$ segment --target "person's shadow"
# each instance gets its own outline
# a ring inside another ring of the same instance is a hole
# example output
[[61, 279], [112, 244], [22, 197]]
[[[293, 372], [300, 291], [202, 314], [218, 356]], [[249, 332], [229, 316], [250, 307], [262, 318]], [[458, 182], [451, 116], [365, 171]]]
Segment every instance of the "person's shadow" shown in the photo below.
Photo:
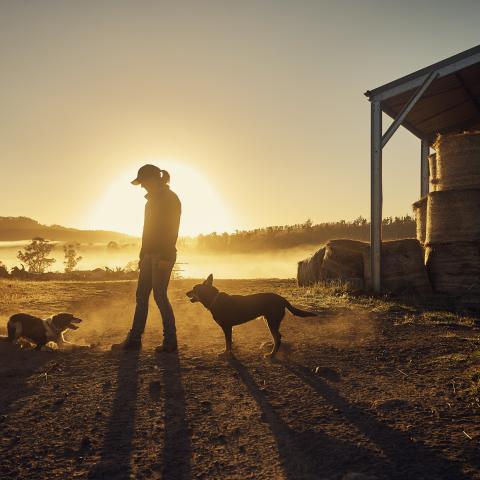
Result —
[[180, 361], [178, 352], [173, 353], [165, 353], [161, 354], [156, 357], [156, 364], [163, 370], [165, 427], [164, 446], [160, 458], [162, 479], [168, 480], [173, 479], [186, 480], [191, 478], [191, 458], [192, 454], [191, 435], [191, 430], [188, 424], [187, 418], [186, 401], [185, 393], [182, 381]]
[[[137, 405], [137, 398], [139, 382], [139, 352], [122, 352], [119, 357], [116, 392], [101, 453], [101, 459], [90, 472], [89, 479], [124, 480], [132, 478], [133, 473], [131, 462]], [[163, 479], [168, 480], [173, 479], [186, 480], [191, 478], [191, 432], [187, 422], [185, 392], [182, 384], [180, 362], [178, 353], [156, 355], [155, 362], [161, 371], [164, 395], [164, 445], [157, 463]], [[152, 402], [161, 402], [161, 386], [152, 381], [149, 392]]]
[[139, 352], [120, 352], [119, 359], [116, 392], [101, 452], [101, 459], [90, 472], [88, 478], [95, 479], [122, 480], [131, 478], [132, 470], [131, 465], [132, 443], [135, 430], [135, 425], [138, 379], [138, 370]]

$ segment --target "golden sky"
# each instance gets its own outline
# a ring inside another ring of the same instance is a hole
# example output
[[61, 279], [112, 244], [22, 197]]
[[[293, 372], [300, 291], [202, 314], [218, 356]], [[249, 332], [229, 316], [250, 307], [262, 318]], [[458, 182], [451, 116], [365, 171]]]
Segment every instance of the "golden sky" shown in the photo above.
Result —
[[[362, 92], [478, 44], [479, 1], [432, 1], [325, 1], [321, 0], [195, 1], [32, 1], [0, 0], [0, 158], [1, 163], [0, 216], [26, 215], [47, 223], [140, 233], [143, 213], [143, 191], [129, 184], [139, 166], [148, 162], [170, 170], [173, 186], [183, 202], [182, 234], [190, 234], [304, 222], [308, 218], [318, 222], [369, 216], [369, 104]], [[384, 154], [384, 216], [407, 214], [419, 194], [419, 141], [404, 131], [393, 138]]]

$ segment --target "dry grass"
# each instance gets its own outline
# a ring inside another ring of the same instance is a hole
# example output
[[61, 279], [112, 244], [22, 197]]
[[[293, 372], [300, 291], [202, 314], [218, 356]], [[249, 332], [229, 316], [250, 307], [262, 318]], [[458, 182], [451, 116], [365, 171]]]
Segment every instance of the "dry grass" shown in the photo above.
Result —
[[[298, 287], [294, 280], [272, 279], [255, 279], [251, 280], [215, 280], [216, 286], [229, 293], [245, 294], [254, 292], [274, 291], [288, 298], [292, 303], [320, 313], [359, 309], [383, 317], [388, 317], [400, 323], [450, 324], [474, 325], [477, 320], [476, 316], [467, 313], [450, 311], [447, 305], [439, 301], [423, 302], [414, 297], [397, 298], [386, 296], [359, 295], [352, 293], [349, 285], [341, 282], [323, 282], [307, 287]], [[43, 315], [58, 311], [67, 310], [86, 304], [94, 305], [99, 302], [105, 303], [127, 297], [132, 300], [136, 282], [131, 280], [111, 281], [49, 281], [43, 282], [12, 280], [0, 280], [0, 318], [21, 311], [27, 311], [33, 314]], [[180, 295], [198, 281], [194, 279], [180, 279], [171, 281], [171, 291]]]

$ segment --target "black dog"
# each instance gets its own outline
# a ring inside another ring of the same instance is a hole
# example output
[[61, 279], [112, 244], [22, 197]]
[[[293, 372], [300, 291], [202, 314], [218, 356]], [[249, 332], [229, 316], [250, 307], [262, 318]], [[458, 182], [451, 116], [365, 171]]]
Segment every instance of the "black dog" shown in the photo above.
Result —
[[274, 356], [280, 347], [281, 342], [280, 325], [287, 309], [296, 316], [305, 317], [314, 317], [315, 313], [304, 311], [294, 307], [283, 297], [274, 293], [262, 293], [247, 295], [229, 295], [218, 290], [213, 284], [213, 276], [211, 273], [202, 284], [195, 285], [192, 290], [186, 293], [192, 303], [200, 302], [211, 312], [214, 319], [224, 332], [226, 344], [225, 354], [231, 354], [232, 346], [232, 326], [242, 324], [261, 316], [264, 316], [274, 341], [274, 346], [269, 356]]
[[79, 324], [82, 320], [68, 313], [60, 313], [44, 320], [28, 314], [22, 313], [11, 315], [7, 323], [8, 336], [5, 340], [12, 343], [22, 337], [27, 339], [36, 344], [36, 350], [40, 350], [45, 345], [51, 341], [55, 342], [59, 346], [70, 343], [65, 341], [63, 335], [69, 329], [75, 330], [80, 328], [74, 324]]

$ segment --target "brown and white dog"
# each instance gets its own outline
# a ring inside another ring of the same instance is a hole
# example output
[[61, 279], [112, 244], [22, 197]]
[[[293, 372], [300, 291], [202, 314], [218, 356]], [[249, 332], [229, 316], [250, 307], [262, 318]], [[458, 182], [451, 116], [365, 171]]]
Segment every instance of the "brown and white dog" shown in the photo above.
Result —
[[35, 350], [39, 350], [49, 342], [54, 342], [60, 347], [66, 345], [73, 345], [64, 339], [64, 334], [68, 329], [77, 330], [79, 327], [75, 325], [81, 323], [82, 320], [69, 313], [61, 313], [48, 318], [44, 320], [40, 318], [24, 313], [19, 313], [11, 316], [7, 323], [8, 336], [5, 340], [12, 343], [16, 341], [20, 338], [25, 338], [36, 344]]

